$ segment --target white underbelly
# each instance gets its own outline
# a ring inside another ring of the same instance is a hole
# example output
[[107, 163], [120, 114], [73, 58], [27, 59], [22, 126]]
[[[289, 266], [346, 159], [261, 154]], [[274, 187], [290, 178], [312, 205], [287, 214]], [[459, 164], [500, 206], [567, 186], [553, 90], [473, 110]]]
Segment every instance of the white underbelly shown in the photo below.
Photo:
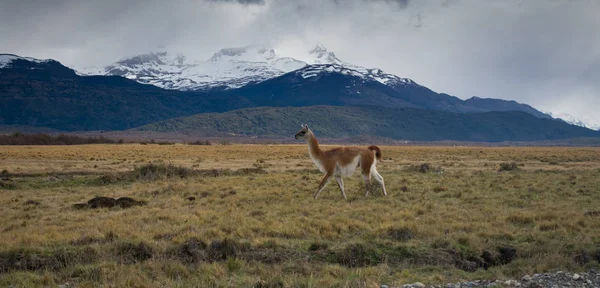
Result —
[[356, 156], [353, 160], [352, 162], [345, 166], [341, 166], [340, 164], [337, 164], [335, 170], [335, 174], [343, 176], [348, 177], [352, 175], [356, 169], [360, 160], [360, 156]]

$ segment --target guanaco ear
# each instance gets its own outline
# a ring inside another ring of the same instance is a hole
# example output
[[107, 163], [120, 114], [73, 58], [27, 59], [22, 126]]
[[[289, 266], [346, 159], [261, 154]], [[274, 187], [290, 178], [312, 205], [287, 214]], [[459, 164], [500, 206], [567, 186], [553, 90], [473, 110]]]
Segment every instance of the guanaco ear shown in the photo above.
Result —
[[308, 125], [306, 124], [304, 124], [303, 128], [304, 128], [308, 129]]

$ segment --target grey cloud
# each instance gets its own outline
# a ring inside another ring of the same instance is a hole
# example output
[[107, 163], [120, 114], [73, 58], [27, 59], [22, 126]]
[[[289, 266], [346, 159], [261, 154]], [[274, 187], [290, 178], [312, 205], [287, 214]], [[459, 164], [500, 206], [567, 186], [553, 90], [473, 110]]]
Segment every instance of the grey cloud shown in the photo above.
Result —
[[[396, 4], [400, 7], [402, 8], [406, 8], [412, 0], [362, 0], [363, 2], [368, 3], [372, 3], [383, 2], [389, 4]], [[352, 2], [353, 1], [343, 0], [329, 0], [336, 4], [336, 6], [346, 5]]]
[[231, 3], [235, 3], [245, 5], [263, 5], [265, 4], [265, 0], [206, 0], [204, 1], [213, 2]]
[[396, 4], [403, 8], [405, 8], [409, 5], [410, 1], [411, 0], [374, 0], [376, 1], [384, 1], [390, 3]]

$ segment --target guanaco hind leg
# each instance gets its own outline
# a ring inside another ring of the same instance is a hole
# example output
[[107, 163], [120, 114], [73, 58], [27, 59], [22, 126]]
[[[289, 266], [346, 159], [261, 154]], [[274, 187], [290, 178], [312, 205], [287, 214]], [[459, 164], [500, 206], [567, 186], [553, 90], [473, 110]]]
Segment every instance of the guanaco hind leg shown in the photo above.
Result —
[[364, 173], [363, 174], [363, 180], [365, 187], [366, 190], [365, 197], [368, 196], [370, 189], [371, 185], [370, 174]]
[[386, 197], [387, 195], [387, 194], [385, 186], [383, 177], [373, 168], [372, 171], [372, 175], [373, 173], [374, 178], [382, 187], [383, 192]]

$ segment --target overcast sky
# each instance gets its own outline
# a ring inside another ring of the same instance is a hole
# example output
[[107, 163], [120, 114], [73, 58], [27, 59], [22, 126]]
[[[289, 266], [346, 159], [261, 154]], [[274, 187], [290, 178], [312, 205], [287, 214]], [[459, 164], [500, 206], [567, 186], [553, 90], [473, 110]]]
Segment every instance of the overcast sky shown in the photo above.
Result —
[[568, 113], [600, 124], [600, 0], [309, 0], [305, 1], [283, 0], [113, 0], [96, 1], [88, 0], [0, 0], [0, 52], [40, 58], [53, 58], [70, 67], [103, 66], [124, 57], [152, 51], [182, 52], [191, 59], [205, 60], [221, 48], [258, 44], [272, 46], [280, 56], [299, 57], [318, 42], [344, 61], [368, 67], [376, 67], [399, 76], [409, 78], [438, 92], [444, 92], [464, 99], [475, 96], [517, 100], [544, 111]]

